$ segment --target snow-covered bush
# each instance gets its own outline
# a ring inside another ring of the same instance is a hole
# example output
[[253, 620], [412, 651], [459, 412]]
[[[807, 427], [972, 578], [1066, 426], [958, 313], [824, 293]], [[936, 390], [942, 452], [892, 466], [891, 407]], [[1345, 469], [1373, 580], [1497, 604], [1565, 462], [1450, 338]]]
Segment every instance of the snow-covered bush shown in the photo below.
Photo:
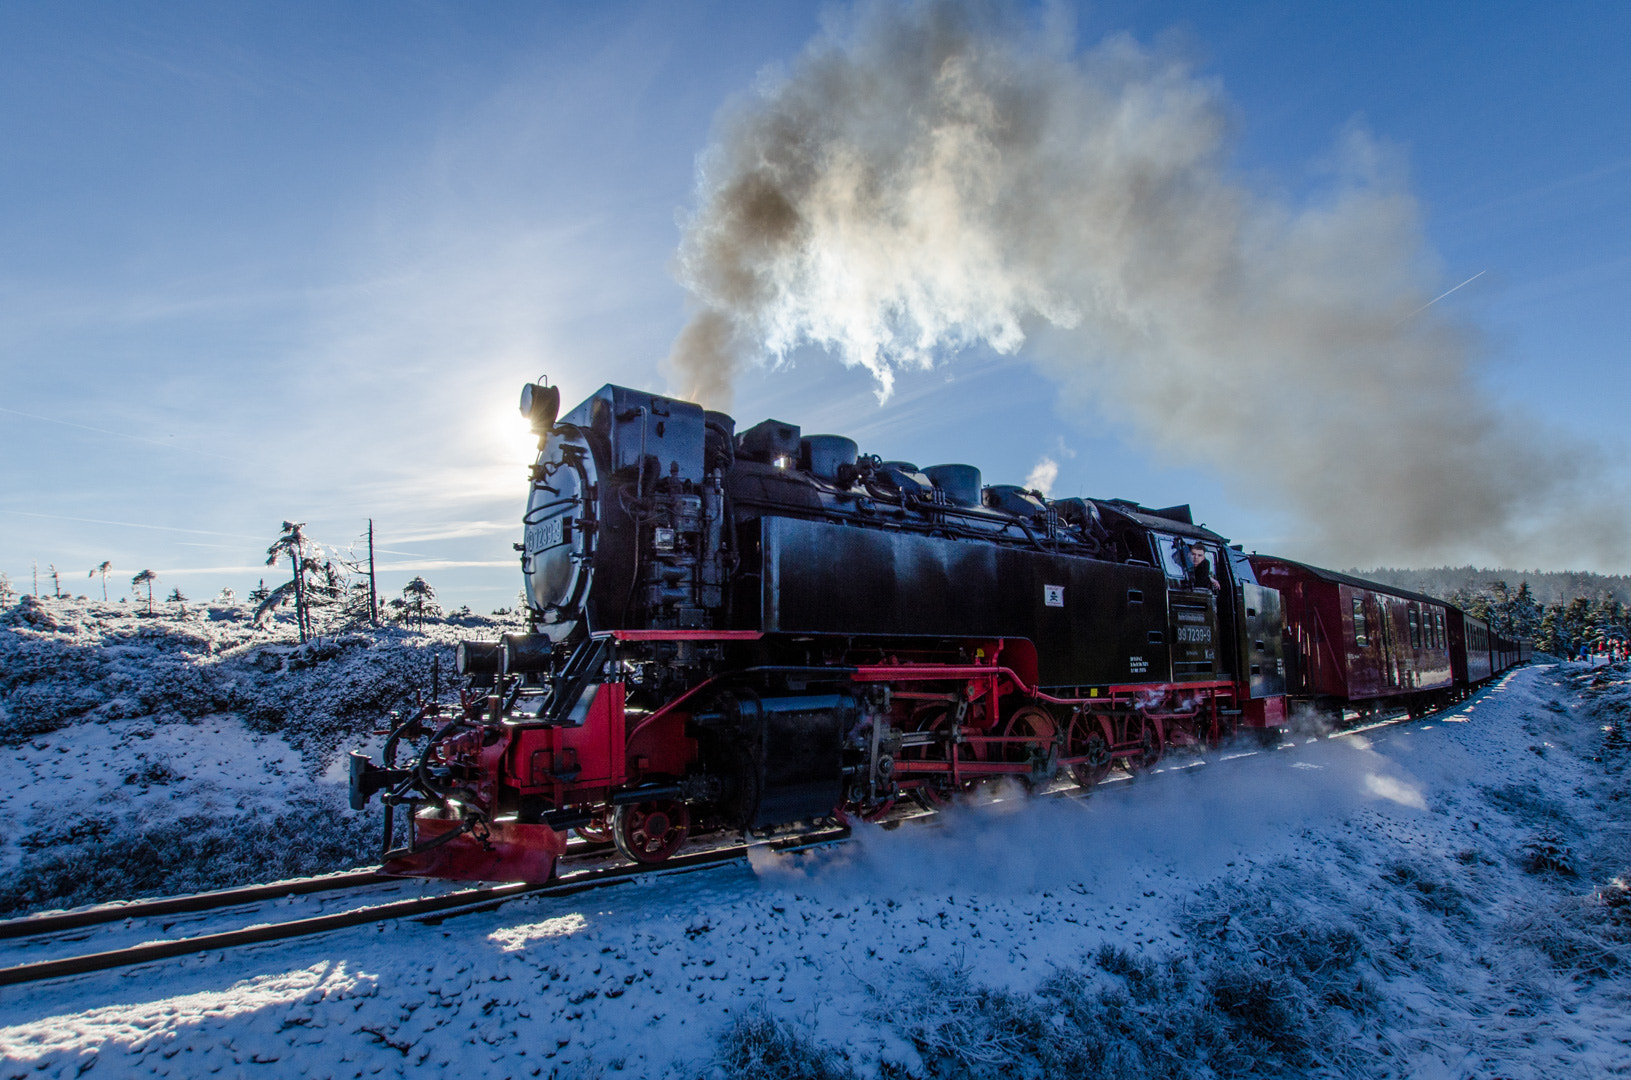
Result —
[[353, 631], [296, 645], [288, 627], [258, 633], [245, 610], [216, 605], [185, 619], [147, 620], [110, 612], [110, 606], [49, 603], [29, 598], [0, 616], [0, 739], [12, 744], [79, 720], [104, 721], [149, 716], [172, 723], [222, 712], [237, 713], [259, 731], [277, 731], [316, 760], [388, 723], [389, 710], [411, 705], [416, 694], [429, 694], [439, 665], [443, 690], [453, 686], [453, 647], [460, 638], [485, 631], [495, 636], [507, 628], [494, 620], [471, 615], [457, 628], [429, 622], [422, 632], [391, 628]]

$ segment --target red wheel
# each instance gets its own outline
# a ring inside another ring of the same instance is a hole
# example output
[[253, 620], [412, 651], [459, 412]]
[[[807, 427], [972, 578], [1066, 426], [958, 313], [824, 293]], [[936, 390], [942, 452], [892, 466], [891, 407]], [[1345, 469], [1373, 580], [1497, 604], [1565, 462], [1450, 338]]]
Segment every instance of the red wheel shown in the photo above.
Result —
[[1054, 717], [1043, 708], [1034, 705], [1021, 707], [1009, 719], [1004, 728], [1005, 737], [1025, 737], [1028, 741], [1024, 743], [1002, 743], [1005, 761], [1031, 764], [1031, 772], [1020, 777], [1023, 782], [1034, 787], [1044, 785], [1052, 778], [1048, 773], [1049, 763], [1054, 759], [1053, 746], [1058, 730]]
[[1132, 775], [1137, 776], [1153, 768], [1160, 760], [1164, 754], [1165, 744], [1162, 731], [1156, 721], [1146, 720], [1143, 722], [1139, 751], [1134, 755], [1121, 759], [1124, 765]]
[[1071, 765], [1072, 777], [1078, 785], [1085, 789], [1091, 790], [1107, 776], [1113, 765], [1111, 745], [1098, 721], [1092, 718], [1086, 718], [1072, 725], [1068, 751], [1069, 757], [1086, 757], [1085, 761]]
[[619, 852], [632, 861], [649, 864], [659, 863], [669, 858], [683, 845], [688, 835], [690, 822], [688, 807], [678, 800], [654, 800], [617, 807], [613, 813], [610, 830], [612, 840]]

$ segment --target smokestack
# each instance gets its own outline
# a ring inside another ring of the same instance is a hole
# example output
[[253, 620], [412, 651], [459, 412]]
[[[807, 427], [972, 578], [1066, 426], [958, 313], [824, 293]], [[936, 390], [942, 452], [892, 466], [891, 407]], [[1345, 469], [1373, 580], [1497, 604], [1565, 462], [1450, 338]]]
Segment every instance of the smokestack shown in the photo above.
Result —
[[1034, 27], [1004, 6], [938, 1], [867, 4], [809, 45], [783, 76], [721, 111], [714, 141], [699, 159], [699, 204], [682, 237], [677, 271], [697, 305], [669, 360], [680, 391], [721, 409], [744, 366], [811, 344], [870, 371], [886, 399], [898, 371], [935, 366], [974, 346], [1018, 355], [1051, 375], [1073, 405], [1114, 413], [1130, 437], [1171, 459], [1220, 469], [1243, 504], [1291, 511], [1301, 523], [1310, 556], [1334, 563], [1490, 559], [1510, 565], [1586, 560], [1618, 565], [1625, 512], [1579, 496], [1578, 452], [1500, 408], [1482, 387], [1477, 337], [1431, 304], [1445, 288], [1396, 155], [1356, 129], [1345, 134], [1326, 189], [1300, 204], [1254, 192], [1230, 171], [1228, 107], [1216, 82], [1197, 76], [1183, 60], [1116, 36], [1084, 52], [1057, 26]]

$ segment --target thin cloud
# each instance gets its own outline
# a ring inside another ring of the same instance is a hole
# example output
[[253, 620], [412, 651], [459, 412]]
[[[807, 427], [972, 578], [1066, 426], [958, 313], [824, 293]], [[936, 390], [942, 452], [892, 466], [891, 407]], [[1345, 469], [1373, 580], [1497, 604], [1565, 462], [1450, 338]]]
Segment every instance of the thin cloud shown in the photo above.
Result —
[[390, 542], [408, 544], [450, 539], [457, 539], [517, 531], [519, 527], [515, 521], [496, 522], [490, 521], [476, 521], [467, 523], [448, 526], [425, 526], [423, 532], [412, 529], [387, 533], [376, 526], [376, 544], [380, 536], [385, 536]]

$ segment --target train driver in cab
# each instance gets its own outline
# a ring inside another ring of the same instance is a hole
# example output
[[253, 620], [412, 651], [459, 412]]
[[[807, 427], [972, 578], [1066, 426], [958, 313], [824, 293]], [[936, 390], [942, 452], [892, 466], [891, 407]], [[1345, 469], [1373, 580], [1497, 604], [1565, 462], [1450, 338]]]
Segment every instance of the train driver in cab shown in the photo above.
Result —
[[1217, 593], [1221, 585], [1213, 574], [1210, 561], [1207, 557], [1205, 546], [1200, 542], [1191, 542], [1188, 548], [1188, 567], [1189, 585], [1196, 590], [1209, 590]]

